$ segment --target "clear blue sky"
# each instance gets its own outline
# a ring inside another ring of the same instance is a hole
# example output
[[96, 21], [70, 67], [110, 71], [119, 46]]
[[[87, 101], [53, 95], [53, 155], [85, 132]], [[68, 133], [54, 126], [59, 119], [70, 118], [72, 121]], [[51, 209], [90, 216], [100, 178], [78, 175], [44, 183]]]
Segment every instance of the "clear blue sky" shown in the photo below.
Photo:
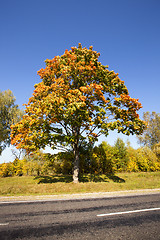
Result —
[[[97, 1], [93, 0], [83, 0], [79, 1], [75, 0], [60, 0], [56, 1], [52, 0], [0, 0], [0, 91], [11, 89], [16, 98], [16, 102], [22, 109], [22, 104], [27, 103], [33, 92], [34, 88], [34, 84], [40, 81], [37, 75], [37, 71], [45, 66], [44, 60], [52, 58], [57, 55], [62, 55], [66, 49], [70, 49], [73, 46], [78, 46], [79, 41], [85, 47], [92, 45], [95, 50], [101, 53], [100, 60], [103, 65], [109, 65], [109, 70], [113, 70], [118, 73], [121, 79], [124, 80], [131, 96], [139, 99], [143, 106], [143, 109], [139, 111], [141, 117], [144, 111], [153, 111], [160, 112], [160, 13], [160, 0], [101, 0]], [[0, 159], [1, 162], [12, 156], [7, 149]], [[113, 144], [117, 135], [112, 133], [106, 140], [110, 143]], [[136, 137], [130, 138], [132, 144], [136, 147]]]

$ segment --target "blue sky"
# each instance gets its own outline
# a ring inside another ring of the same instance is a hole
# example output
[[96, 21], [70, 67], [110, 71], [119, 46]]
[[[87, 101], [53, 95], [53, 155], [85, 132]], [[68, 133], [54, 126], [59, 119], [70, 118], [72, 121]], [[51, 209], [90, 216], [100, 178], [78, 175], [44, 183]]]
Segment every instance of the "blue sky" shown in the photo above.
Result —
[[[33, 92], [34, 88], [34, 84], [40, 81], [37, 75], [37, 71], [45, 66], [44, 59], [51, 59], [57, 55], [62, 55], [66, 49], [70, 49], [73, 46], [78, 46], [79, 41], [85, 47], [93, 46], [93, 49], [101, 53], [100, 60], [103, 65], [109, 65], [109, 70], [113, 70], [118, 73], [121, 79], [124, 80], [131, 96], [139, 99], [143, 106], [139, 113], [142, 118], [143, 112], [150, 111], [160, 112], [160, 96], [159, 92], [160, 86], [160, 7], [160, 0], [101, 0], [97, 1], [93, 0], [83, 0], [79, 1], [73, 0], [56, 0], [58, 1], [50, 0], [0, 0], [0, 86], [0, 91], [11, 89], [16, 98], [16, 102], [22, 109], [22, 104], [27, 103]], [[113, 132], [107, 139], [100, 138], [100, 140], [107, 140], [109, 143], [113, 144], [117, 137], [123, 137]], [[11, 153], [7, 149], [0, 158], [0, 162], [11, 160]], [[137, 148], [137, 137], [130, 137], [131, 144]], [[127, 137], [124, 137], [125, 142]]]

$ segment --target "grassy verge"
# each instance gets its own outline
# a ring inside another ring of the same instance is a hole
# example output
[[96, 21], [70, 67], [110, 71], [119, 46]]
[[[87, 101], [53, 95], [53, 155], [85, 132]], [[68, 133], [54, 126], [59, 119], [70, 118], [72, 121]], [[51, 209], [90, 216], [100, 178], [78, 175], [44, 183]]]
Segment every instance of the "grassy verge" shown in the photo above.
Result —
[[89, 175], [83, 176], [80, 183], [76, 184], [72, 183], [72, 176], [56, 176], [58, 175], [50, 176], [42, 176], [38, 177], [28, 176], [16, 177], [0, 178], [0, 196], [17, 196], [22, 195], [20, 196], [33, 195], [46, 195], [63, 194], [82, 193], [103, 192], [118, 191], [122, 190], [149, 189], [160, 188], [160, 172], [145, 172], [141, 173], [119, 173], [115, 175], [99, 175], [101, 176]]

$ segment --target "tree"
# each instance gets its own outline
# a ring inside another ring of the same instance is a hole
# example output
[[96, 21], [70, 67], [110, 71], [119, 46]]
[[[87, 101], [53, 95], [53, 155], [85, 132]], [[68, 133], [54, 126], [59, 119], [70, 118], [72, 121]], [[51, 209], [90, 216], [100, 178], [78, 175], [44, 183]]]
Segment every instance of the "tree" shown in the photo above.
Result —
[[147, 127], [141, 136], [138, 136], [139, 140], [141, 144], [146, 145], [151, 148], [155, 147], [153, 146], [160, 143], [160, 114], [155, 112], [149, 113], [150, 112], [146, 112], [143, 114], [143, 118], [146, 123], [147, 123]]
[[106, 142], [103, 141], [98, 147], [96, 145], [93, 150], [93, 155], [91, 165], [92, 171], [96, 172], [100, 174], [105, 174], [110, 173], [108, 174], [113, 174], [115, 170], [115, 165], [114, 167], [115, 159], [114, 154], [113, 147]]
[[22, 112], [18, 107], [18, 105], [15, 105], [15, 98], [11, 90], [9, 90], [2, 92], [0, 90], [0, 154], [1, 154], [5, 147], [10, 144], [10, 125], [19, 121], [20, 121], [21, 118], [23, 113]]
[[70, 51], [66, 50], [62, 56], [57, 56], [50, 60], [45, 60], [46, 68], [37, 72], [43, 81], [35, 85], [35, 89], [33, 95], [26, 106], [26, 113], [23, 118], [19, 123], [12, 126], [12, 143], [19, 148], [23, 148], [29, 151], [33, 151], [38, 148], [45, 148], [47, 144], [52, 148], [68, 148], [72, 149], [74, 156], [73, 179], [74, 183], [78, 182], [79, 168], [79, 155], [81, 146], [85, 144], [92, 144], [97, 141], [99, 136], [103, 134], [107, 137], [109, 130], [116, 130], [125, 134], [141, 134], [145, 126], [144, 122], [140, 120], [137, 111], [142, 107], [138, 100], [130, 97], [127, 89], [124, 83], [114, 71], [109, 71], [107, 66], [103, 66], [98, 60], [100, 54], [94, 51], [92, 47], [83, 49], [80, 43], [78, 47], [72, 47]]
[[127, 154], [127, 146], [126, 148], [125, 144], [122, 139], [118, 138], [115, 143], [114, 148], [114, 154], [116, 161], [115, 160], [116, 164], [116, 167], [118, 171], [125, 171], [127, 168], [128, 157]]
[[155, 154], [156, 154], [159, 159], [160, 159], [160, 142], [158, 143], [153, 146], [153, 150]]

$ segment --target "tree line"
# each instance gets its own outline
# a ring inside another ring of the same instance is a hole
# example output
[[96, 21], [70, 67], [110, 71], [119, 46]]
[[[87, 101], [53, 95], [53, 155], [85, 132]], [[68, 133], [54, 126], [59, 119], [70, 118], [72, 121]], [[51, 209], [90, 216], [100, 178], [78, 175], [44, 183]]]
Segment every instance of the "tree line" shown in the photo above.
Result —
[[[113, 147], [106, 142], [103, 142], [97, 146], [90, 148], [87, 147], [80, 150], [80, 175], [87, 174], [114, 174], [120, 172], [137, 172], [160, 171], [160, 153], [158, 148], [154, 148], [152, 149], [147, 146], [141, 147], [137, 149], [132, 148], [129, 142], [126, 145], [122, 139], [118, 138]], [[72, 151], [64, 152], [60, 152], [56, 154], [43, 153], [43, 151], [37, 151], [28, 156], [24, 156], [21, 160], [17, 158], [12, 162], [0, 164], [0, 177], [17, 176], [35, 176], [53, 174], [67, 174], [71, 175], [72, 173], [74, 158]]]

